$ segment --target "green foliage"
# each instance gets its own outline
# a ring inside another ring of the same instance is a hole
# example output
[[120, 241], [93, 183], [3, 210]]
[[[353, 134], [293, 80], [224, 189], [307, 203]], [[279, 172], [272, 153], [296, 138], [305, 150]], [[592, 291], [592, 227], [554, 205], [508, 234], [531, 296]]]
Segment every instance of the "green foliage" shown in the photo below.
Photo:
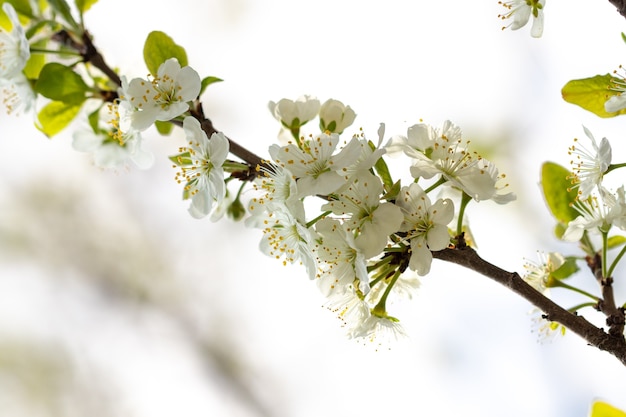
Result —
[[163, 121], [157, 121], [159, 120], [155, 121], [155, 125], [158, 132], [162, 135], [169, 135], [173, 129], [174, 125], [171, 123]]
[[604, 402], [600, 401], [596, 401], [592, 406], [590, 417], [626, 417], [626, 413]]
[[569, 179], [570, 172], [565, 168], [553, 162], [545, 162], [542, 167], [541, 178], [541, 182], [542, 188], [547, 205], [551, 212], [558, 221], [565, 224], [579, 216], [577, 212], [571, 205], [576, 201], [577, 193], [576, 189], [571, 189], [571, 183]]
[[607, 246], [609, 250], [610, 249], [611, 249], [621, 246], [625, 243], [626, 243], [626, 236], [616, 235], [608, 238]]
[[[32, 79], [37, 79], [46, 62], [45, 54], [39, 53], [32, 53], [23, 71], [27, 78]], [[48, 41], [44, 40], [32, 44], [31, 46], [37, 48], [44, 49]]]
[[56, 63], [48, 63], [42, 69], [34, 88], [36, 92], [49, 99], [70, 104], [79, 104], [86, 100], [86, 92], [90, 91], [90, 87], [84, 82], [81, 76], [76, 73], [70, 68], [62, 64]]
[[48, 0], [50, 7], [58, 14], [63, 18], [69, 27], [77, 32], [82, 33], [79, 25], [71, 14], [71, 10], [69, 4], [64, 0]]
[[62, 101], [52, 101], [45, 106], [38, 114], [38, 123], [37, 128], [49, 137], [52, 137], [68, 126], [71, 121], [76, 117], [80, 110], [81, 104], [61, 102]]
[[176, 44], [173, 39], [163, 32], [159, 31], [153, 31], [148, 36], [145, 42], [143, 52], [145, 62], [148, 69], [152, 75], [156, 75], [158, 71], [159, 66], [168, 59], [172, 58], [176, 58], [182, 67], [187, 66], [188, 64], [186, 52], [184, 48]]
[[552, 277], [556, 279], [561, 280], [568, 278], [575, 273], [579, 271], [579, 267], [578, 266], [576, 257], [567, 257], [564, 262], [559, 268], [552, 272]]
[[81, 15], [86, 12], [96, 3], [97, 3], [97, 0], [75, 0], [75, 3], [77, 8], [81, 14]]
[[208, 86], [214, 83], [220, 82], [224, 81], [223, 80], [217, 77], [211, 76], [209, 76], [202, 79], [201, 84], [201, 89], [199, 95], [203, 95], [202, 94]]
[[[19, 14], [32, 18], [33, 14], [32, 8], [29, 0], [8, 0], [6, 3], [10, 3]], [[3, 11], [0, 10], [0, 14], [4, 15], [0, 20], [2, 21], [4, 27], [4, 20], [6, 16]], [[5, 3], [4, 1], [0, 1], [0, 3]]]
[[626, 109], [610, 113], [605, 111], [604, 104], [612, 95], [616, 95], [618, 93], [609, 89], [613, 78], [609, 73], [604, 75], [597, 75], [590, 78], [574, 80], [569, 81], [562, 89], [562, 96], [565, 101], [579, 106], [603, 118], [613, 117], [622, 114], [626, 114]]
[[189, 152], [185, 152], [180, 154], [174, 155], [168, 157], [175, 165], [180, 166], [188, 166], [192, 164], [192, 162], [190, 158], [190, 154]]

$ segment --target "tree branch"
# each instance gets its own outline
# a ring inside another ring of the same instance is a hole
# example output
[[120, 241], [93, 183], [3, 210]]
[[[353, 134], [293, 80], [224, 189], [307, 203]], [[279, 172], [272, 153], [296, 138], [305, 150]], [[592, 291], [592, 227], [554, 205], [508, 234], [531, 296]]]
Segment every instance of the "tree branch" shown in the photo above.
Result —
[[617, 9], [617, 10], [622, 16], [626, 18], [626, 0], [609, 0], [610, 3], [614, 5]]
[[558, 322], [587, 341], [591, 345], [608, 352], [615, 356], [622, 364], [626, 365], [626, 341], [623, 335], [616, 335], [608, 334], [602, 329], [596, 327], [584, 318], [566, 310], [536, 290], [522, 279], [518, 273], [504, 270], [482, 259], [473, 248], [463, 245], [456, 247], [432, 252], [434, 258], [457, 264], [477, 272], [503, 285], [524, 298], [540, 309], [545, 313], [548, 320]]

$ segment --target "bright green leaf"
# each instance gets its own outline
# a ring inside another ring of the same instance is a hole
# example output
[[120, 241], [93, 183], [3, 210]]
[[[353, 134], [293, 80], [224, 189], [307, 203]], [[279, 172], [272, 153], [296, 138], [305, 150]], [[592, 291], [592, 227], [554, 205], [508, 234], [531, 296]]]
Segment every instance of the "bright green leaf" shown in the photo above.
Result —
[[186, 52], [184, 48], [176, 44], [173, 39], [163, 32], [159, 31], [153, 31], [148, 36], [145, 43], [143, 52], [146, 65], [152, 75], [156, 75], [158, 71], [159, 66], [168, 59], [173, 58], [177, 58], [182, 68], [183, 67], [188, 65]]
[[[32, 8], [29, 0], [8, 0], [6, 2], [11, 4], [15, 10], [18, 14], [32, 18], [33, 16]], [[0, 10], [2, 24], [3, 28], [5, 20], [8, 24], [8, 19], [4, 11]], [[0, 1], [0, 3], [5, 3], [5, 1]]]
[[88, 115], [88, 122], [94, 133], [98, 134], [100, 130], [99, 127], [100, 115], [101, 105], [100, 107]]
[[[41, 53], [32, 53], [23, 71], [27, 78], [32, 79], [37, 79], [46, 62], [45, 54]], [[44, 40], [35, 43], [30, 46], [40, 48], [45, 48], [48, 41]]]
[[620, 114], [626, 114], [626, 109], [610, 113], [605, 111], [604, 106], [605, 102], [612, 96], [618, 93], [610, 89], [613, 77], [609, 74], [597, 75], [590, 78], [574, 80], [569, 81], [562, 89], [562, 95], [564, 100], [568, 102], [579, 106], [601, 117], [607, 118], [616, 116]]
[[52, 101], [45, 106], [38, 114], [38, 123], [37, 128], [49, 137], [52, 137], [68, 126], [71, 121], [76, 117], [80, 110], [82, 104], [74, 104], [57, 101]]
[[209, 76], [202, 79], [201, 84], [201, 90], [199, 95], [203, 95], [202, 94], [208, 86], [214, 83], [220, 82], [224, 81], [223, 80], [217, 77], [211, 76]]
[[626, 236], [616, 235], [609, 237], [607, 244], [608, 242], [608, 248], [611, 249], [621, 246], [626, 243]]
[[190, 153], [189, 152], [185, 152], [177, 155], [173, 155], [168, 157], [172, 162], [178, 166], [187, 166], [192, 164], [192, 161], [190, 157]]
[[547, 205], [554, 216], [560, 223], [567, 223], [577, 217], [579, 213], [571, 206], [576, 200], [577, 194], [577, 190], [572, 188], [571, 180], [568, 179], [570, 172], [565, 168], [553, 162], [545, 162], [542, 167], [541, 178], [541, 182], [542, 188]]
[[577, 264], [577, 259], [574, 257], [567, 257], [564, 262], [559, 268], [552, 272], [552, 276], [557, 279], [562, 280], [567, 278], [580, 270]]
[[80, 75], [76, 73], [70, 68], [64, 65], [57, 63], [48, 63], [42, 68], [35, 86], [35, 91], [52, 100], [75, 104], [82, 102], [86, 99], [85, 94], [91, 89], [85, 83]]
[[155, 124], [157, 130], [160, 134], [165, 136], [170, 134], [174, 126], [173, 124], [168, 122], [162, 121], [156, 121]]
[[88, 11], [98, 0], [75, 0], [75, 3], [80, 13], [82, 14]]
[[592, 406], [591, 413], [590, 417], [626, 417], [626, 413], [604, 402], [600, 401], [596, 401]]
[[70, 27], [76, 31], [82, 33], [80, 27], [72, 15], [71, 10], [68, 4], [65, 0], [47, 0], [52, 9], [61, 16]]

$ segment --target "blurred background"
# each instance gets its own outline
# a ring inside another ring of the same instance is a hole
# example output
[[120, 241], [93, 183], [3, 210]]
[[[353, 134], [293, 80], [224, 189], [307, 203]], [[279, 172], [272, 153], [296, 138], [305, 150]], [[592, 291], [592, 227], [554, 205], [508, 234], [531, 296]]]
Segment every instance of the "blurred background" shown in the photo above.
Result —
[[[529, 303], [476, 273], [436, 261], [414, 299], [390, 307], [406, 328], [408, 338], [375, 346], [348, 340], [334, 315], [322, 307], [324, 299], [302, 270], [265, 257], [256, 249], [262, 233], [226, 219], [216, 223], [191, 219], [167, 157], [184, 142], [180, 130], [165, 138], [149, 129], [144, 143], [157, 155], [154, 167], [144, 172], [133, 167], [115, 172], [96, 169], [87, 155], [71, 150], [71, 128], [49, 141], [32, 127], [33, 115], [1, 116], [0, 143], [0, 415], [15, 417], [328, 416], [546, 416], [565, 417], [586, 416], [592, 401], [600, 398], [626, 410], [626, 368], [611, 356], [588, 346], [573, 333], [542, 344], [533, 330]], [[202, 76], [215, 75], [226, 81], [209, 87], [202, 100], [216, 127], [263, 157], [280, 128], [267, 109], [267, 102], [307, 94], [340, 100], [357, 110], [354, 132], [360, 127], [374, 140], [379, 122], [387, 123], [387, 139], [421, 120], [438, 126], [448, 118], [461, 127], [469, 140], [504, 171], [519, 200], [505, 207], [488, 202], [471, 205], [468, 213], [480, 255], [504, 269], [523, 272], [524, 259], [537, 260], [537, 251], [578, 252], [552, 237], [553, 220], [545, 207], [538, 184], [541, 164], [547, 159], [568, 165], [567, 149], [586, 125], [598, 138], [608, 137], [614, 149], [614, 162], [624, 162], [626, 134], [624, 118], [603, 120], [561, 100], [560, 89], [569, 80], [610, 72], [626, 61], [626, 46], [620, 38], [626, 22], [607, 1], [548, 0], [544, 37], [531, 39], [529, 27], [503, 32], [498, 2], [437, 1], [275, 0], [140, 1], [102, 0], [86, 16], [86, 24], [109, 63], [130, 78], [147, 74], [142, 57], [143, 40], [151, 30], [163, 30], [186, 48], [190, 63]], [[617, 301], [626, 299], [625, 269], [616, 272]], [[555, 290], [552, 297], [569, 307], [581, 299]], [[595, 293], [590, 277], [581, 273], [572, 282]], [[601, 325], [603, 317], [586, 310], [593, 322]]]

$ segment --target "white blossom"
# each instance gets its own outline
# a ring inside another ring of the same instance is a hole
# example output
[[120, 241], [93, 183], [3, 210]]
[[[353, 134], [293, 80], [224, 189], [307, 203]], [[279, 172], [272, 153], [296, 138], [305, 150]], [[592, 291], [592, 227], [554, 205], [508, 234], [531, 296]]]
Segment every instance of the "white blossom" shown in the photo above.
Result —
[[421, 276], [425, 275], [429, 272], [432, 261], [432, 251], [438, 251], [446, 248], [450, 242], [450, 238], [447, 226], [454, 216], [454, 208], [451, 199], [440, 199], [431, 205], [430, 199], [418, 184], [414, 183], [409, 186], [402, 188], [395, 203], [403, 210], [404, 218], [400, 230], [406, 233], [405, 239], [410, 242], [412, 254], [409, 263], [409, 268], [415, 271]]
[[15, 10], [9, 2], [5, 2], [2, 6], [3, 11], [6, 13], [12, 25], [11, 32], [7, 32], [0, 27], [0, 79], [9, 80], [17, 76], [21, 73], [30, 57], [30, 47], [23, 28]]
[[136, 78], [129, 82], [126, 89], [123, 84], [121, 98], [128, 101], [134, 109], [131, 124], [134, 129], [141, 131], [145, 130], [156, 121], [168, 121], [186, 112], [189, 108], [188, 102], [194, 100], [199, 94], [201, 87], [201, 81], [197, 72], [189, 66], [182, 67], [176, 58], [170, 58], [160, 65], [156, 76], [151, 80]]
[[[592, 149], [588, 150], [585, 146], [573, 144], [569, 149], [568, 153], [573, 158], [570, 162], [572, 166], [574, 187], [578, 187], [578, 199], [586, 199], [596, 187], [600, 186], [604, 175], [610, 166], [612, 158], [612, 150], [609, 142], [606, 138], [602, 138], [599, 145], [597, 143], [591, 132], [583, 126], [586, 136], [591, 140]], [[576, 138], [574, 142], [579, 143]]]
[[505, 13], [498, 16], [503, 20], [513, 18], [512, 22], [502, 29], [510, 28], [511, 30], [515, 30], [519, 29], [527, 24], [532, 16], [533, 20], [531, 31], [531, 36], [538, 38], [542, 36], [544, 24], [544, 12], [545, 0], [511, 0], [497, 2], [507, 9]]
[[392, 203], [386, 202], [381, 203], [383, 188], [379, 178], [366, 171], [357, 175], [352, 183], [332, 201], [324, 205], [321, 209], [330, 211], [338, 215], [350, 215], [349, 219], [345, 221], [348, 231], [354, 235], [355, 244], [368, 259], [380, 254], [388, 243], [388, 236], [398, 231], [403, 218], [400, 208]]
[[297, 129], [305, 124], [317, 116], [320, 110], [320, 101], [310, 95], [305, 95], [300, 97], [295, 101], [283, 98], [276, 103], [272, 101], [269, 102], [268, 107], [273, 116], [287, 129]]
[[369, 293], [369, 279], [365, 257], [361, 251], [356, 248], [352, 234], [348, 233], [338, 220], [326, 218], [316, 222], [315, 229], [319, 237], [316, 251], [320, 266], [320, 273], [318, 279], [318, 286], [322, 292], [326, 296], [335, 291], [345, 291], [347, 286], [353, 284], [357, 285], [362, 294]]
[[269, 152], [275, 162], [282, 167], [288, 169], [297, 181], [299, 197], [315, 195], [327, 195], [334, 192], [346, 183], [346, 177], [345, 172], [348, 167], [355, 163], [360, 154], [360, 146], [358, 140], [353, 138], [345, 147], [335, 154], [339, 140], [339, 135], [323, 133], [303, 142], [302, 149], [292, 143], [285, 146], [271, 145]]
[[200, 123], [194, 118], [188, 115], [183, 122], [183, 128], [188, 142], [188, 146], [181, 148], [180, 153], [189, 152], [189, 164], [181, 164], [181, 171], [175, 175], [179, 183], [185, 182], [184, 191], [185, 197], [191, 199], [191, 204], [188, 212], [195, 218], [202, 218], [209, 214], [215, 204], [219, 204], [225, 196], [226, 190], [224, 179], [223, 165], [229, 152], [229, 141], [221, 132], [213, 133], [210, 140], [202, 129]]
[[330, 132], [340, 134], [353, 123], [356, 117], [356, 113], [348, 106], [337, 100], [330, 99], [325, 102], [322, 105], [319, 112], [320, 126], [322, 132]]

